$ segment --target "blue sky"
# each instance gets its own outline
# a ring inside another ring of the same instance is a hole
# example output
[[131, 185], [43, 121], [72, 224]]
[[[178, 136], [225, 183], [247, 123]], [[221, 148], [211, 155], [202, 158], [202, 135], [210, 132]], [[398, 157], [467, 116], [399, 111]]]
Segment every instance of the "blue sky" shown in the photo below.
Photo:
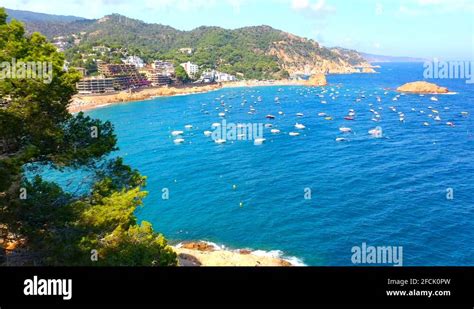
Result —
[[54, 14], [73, 15], [91, 18], [98, 18], [111, 13], [117, 13], [149, 22], [170, 25], [181, 30], [188, 30], [204, 25], [231, 28], [265, 24], [298, 35], [314, 39], [326, 46], [340, 46], [376, 54], [459, 60], [474, 60], [474, 0], [286, 0], [105, 0], [0, 0], [0, 5], [13, 9], [19, 9]]

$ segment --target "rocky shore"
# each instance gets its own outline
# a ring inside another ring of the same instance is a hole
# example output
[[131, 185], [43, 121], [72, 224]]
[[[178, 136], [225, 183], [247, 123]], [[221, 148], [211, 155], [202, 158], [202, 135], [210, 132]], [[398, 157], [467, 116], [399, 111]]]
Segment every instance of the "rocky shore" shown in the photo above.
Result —
[[230, 266], [253, 267], [259, 266], [270, 267], [283, 267], [296, 266], [285, 260], [268, 255], [263, 255], [253, 251], [247, 250], [231, 250], [223, 249], [213, 244], [205, 242], [189, 242], [181, 244], [172, 247], [174, 251], [178, 254], [179, 265], [182, 266], [194, 267], [205, 266]]
[[416, 81], [418, 82], [413, 82], [405, 84], [397, 89], [398, 92], [408, 93], [423, 94], [444, 94], [449, 93], [449, 92], [448, 88], [442, 87], [439, 86], [435, 84], [422, 81]]

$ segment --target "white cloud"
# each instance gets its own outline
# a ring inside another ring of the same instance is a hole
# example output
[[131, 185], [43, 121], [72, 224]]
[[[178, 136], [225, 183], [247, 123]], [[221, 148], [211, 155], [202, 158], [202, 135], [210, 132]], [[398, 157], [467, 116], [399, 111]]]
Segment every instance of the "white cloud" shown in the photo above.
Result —
[[327, 15], [336, 11], [335, 7], [328, 5], [325, 0], [314, 0], [316, 1], [308, 0], [292, 0], [291, 5], [292, 8], [297, 11], [301, 11], [310, 15], [313, 16], [323, 17]]
[[383, 5], [380, 3], [376, 3], [375, 12], [376, 15], [379, 16], [383, 14], [383, 9], [384, 11]]
[[474, 13], [474, 0], [420, 0], [412, 1], [404, 0], [400, 6], [398, 13], [402, 15], [416, 16], [420, 15], [437, 14], [441, 14], [457, 12], [470, 12]]
[[136, 12], [141, 6], [144, 10], [159, 11], [174, 10], [181, 11], [185, 11], [205, 9], [211, 9], [220, 4], [227, 5], [235, 12], [239, 12], [241, 8], [248, 0], [140, 0], [136, 1], [122, 0], [74, 0], [70, 1], [56, 0], [41, 1], [39, 0], [0, 0], [0, 6], [4, 6], [13, 9], [19, 9], [46, 13], [61, 14], [82, 15], [86, 17], [100, 17], [107, 14], [112, 13], [111, 7], [115, 13], [126, 14], [129, 12]]

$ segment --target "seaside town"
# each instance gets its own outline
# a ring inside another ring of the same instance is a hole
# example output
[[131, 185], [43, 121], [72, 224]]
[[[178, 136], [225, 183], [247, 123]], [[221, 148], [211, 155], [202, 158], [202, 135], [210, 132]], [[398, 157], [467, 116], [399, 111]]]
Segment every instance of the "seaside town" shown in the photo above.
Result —
[[[150, 63], [145, 63], [145, 61], [137, 56], [133, 55], [121, 60], [123, 63], [106, 63], [103, 61], [94, 59], [98, 69], [97, 74], [91, 76], [86, 68], [80, 67], [74, 68], [81, 73], [83, 77], [77, 84], [78, 94], [101, 94], [127, 90], [135, 90], [148, 87], [159, 87], [171, 85], [181, 85], [188, 81], [195, 84], [204, 84], [228, 82], [237, 81], [236, 77], [232, 75], [214, 70], [205, 70], [201, 72], [200, 67], [196, 64], [189, 62], [179, 64], [180, 69], [182, 68], [186, 74], [182, 77], [176, 74], [177, 69], [173, 62], [164, 60], [155, 60]], [[103, 46], [94, 47], [94, 50], [103, 52], [110, 50]]]

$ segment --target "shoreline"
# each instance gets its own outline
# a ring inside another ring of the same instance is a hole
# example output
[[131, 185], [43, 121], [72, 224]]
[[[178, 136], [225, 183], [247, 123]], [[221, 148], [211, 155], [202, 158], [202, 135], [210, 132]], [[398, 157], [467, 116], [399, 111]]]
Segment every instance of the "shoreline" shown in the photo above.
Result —
[[170, 246], [178, 256], [179, 266], [186, 267], [272, 267], [288, 267], [305, 266], [302, 262], [295, 257], [285, 258], [281, 251], [268, 251], [245, 249], [239, 249], [233, 250], [216, 244], [211, 242], [201, 241], [196, 242], [183, 242], [176, 245]]
[[218, 84], [202, 85], [197, 85], [185, 87], [164, 87], [144, 88], [132, 93], [125, 91], [113, 93], [99, 94], [78, 94], [74, 96], [72, 102], [68, 107], [69, 113], [76, 113], [86, 111], [117, 104], [128, 103], [148, 100], [160, 97], [170, 97], [206, 93], [227, 88], [244, 88], [255, 87], [278, 86], [325, 86], [325, 78], [323, 83], [317, 83], [313, 85], [304, 80], [274, 80], [262, 81], [254, 80], [230, 82]]
[[159, 97], [168, 97], [193, 94], [205, 93], [222, 89], [222, 85], [218, 84], [184, 87], [158, 87], [141, 89], [135, 92], [129, 92], [125, 91], [113, 93], [99, 94], [78, 94], [74, 96], [72, 102], [68, 107], [69, 113], [77, 113], [82, 111], [86, 111], [117, 104], [134, 102], [147, 100]]

